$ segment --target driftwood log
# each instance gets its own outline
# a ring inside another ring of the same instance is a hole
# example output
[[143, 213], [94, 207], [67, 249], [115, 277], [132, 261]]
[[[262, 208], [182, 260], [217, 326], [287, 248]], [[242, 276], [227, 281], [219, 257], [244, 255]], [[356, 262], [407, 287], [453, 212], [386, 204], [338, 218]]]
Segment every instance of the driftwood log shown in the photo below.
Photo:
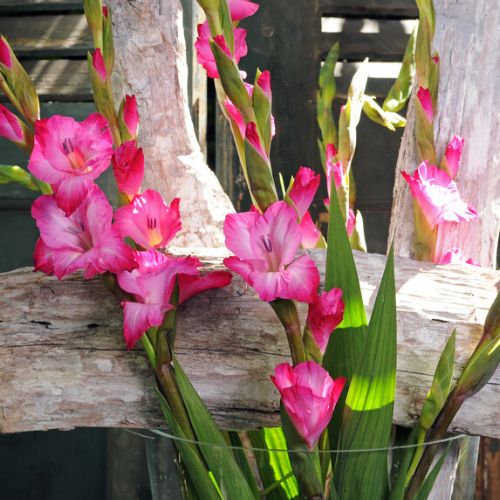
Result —
[[[144, 353], [139, 349], [127, 352], [122, 336], [120, 306], [98, 278], [85, 283], [79, 276], [59, 281], [26, 268], [0, 275], [1, 296], [0, 301], [0, 433], [88, 426], [153, 428], [163, 424], [152, 387], [153, 381]], [[275, 365], [288, 359], [286, 339], [270, 307], [235, 277], [231, 286], [223, 290], [209, 292], [191, 300], [180, 312], [176, 353], [194, 384], [220, 424], [225, 428], [244, 429], [276, 424], [278, 420], [278, 395], [268, 378]], [[496, 294], [497, 272], [470, 266], [435, 266], [399, 257], [396, 262], [398, 317], [398, 371], [395, 422], [406, 426], [414, 421], [430, 383], [440, 353], [453, 328], [457, 329], [457, 355], [455, 377], [459, 373], [481, 334], [484, 318]], [[464, 405], [451, 427], [456, 431], [500, 437], [500, 375], [498, 371], [485, 388]], [[382, 255], [355, 253], [365, 304], [371, 309], [385, 260]], [[201, 255], [207, 269], [221, 267], [220, 249]], [[320, 269], [324, 269], [324, 252], [314, 250], [313, 255]]]

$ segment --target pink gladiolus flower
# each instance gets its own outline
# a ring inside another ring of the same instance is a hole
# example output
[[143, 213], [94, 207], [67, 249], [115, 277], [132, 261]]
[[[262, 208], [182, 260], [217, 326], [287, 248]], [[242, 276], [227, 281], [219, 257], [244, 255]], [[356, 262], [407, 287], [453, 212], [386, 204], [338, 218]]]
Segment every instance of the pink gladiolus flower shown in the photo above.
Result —
[[310, 303], [307, 318], [307, 324], [311, 331], [316, 342], [319, 347], [322, 354], [324, 354], [326, 350], [330, 336], [333, 331], [343, 320], [344, 308], [344, 304], [342, 300], [342, 290], [334, 288], [327, 292], [324, 292], [317, 296], [314, 302]]
[[252, 122], [249, 122], [246, 127], [245, 133], [245, 137], [248, 142], [259, 154], [262, 158], [268, 161], [268, 157], [260, 140], [258, 133], [256, 124]]
[[421, 87], [420, 86], [417, 92], [417, 97], [424, 112], [428, 121], [432, 122], [434, 117], [434, 113], [433, 109], [432, 98], [429, 89]]
[[452, 180], [447, 173], [430, 164], [425, 160], [412, 175], [402, 171], [403, 178], [408, 182], [412, 194], [421, 208], [431, 228], [442, 222], [453, 222], [470, 221], [477, 217], [477, 212], [462, 200], [458, 191], [456, 183]]
[[92, 188], [94, 180], [108, 168], [113, 153], [111, 133], [106, 119], [98, 113], [94, 113], [80, 123], [69, 117], [57, 115], [50, 118], [37, 121], [35, 125], [34, 147], [29, 161], [28, 168], [33, 175], [42, 180], [51, 184], [55, 192], [58, 205], [69, 214], [78, 206]]
[[330, 197], [331, 193], [331, 189], [332, 179], [333, 178], [335, 182], [335, 187], [337, 188], [341, 185], [343, 177], [343, 170], [342, 163], [339, 161], [334, 163], [334, 158], [336, 157], [337, 153], [335, 146], [332, 144], [327, 144], [326, 149], [326, 170], [327, 186], [328, 196]]
[[478, 264], [472, 258], [467, 258], [461, 250], [457, 248], [455, 248], [450, 251], [444, 254], [441, 259], [437, 263], [442, 265], [451, 264], [466, 264], [478, 266]]
[[236, 256], [224, 259], [224, 264], [230, 269], [242, 276], [244, 280], [254, 288], [262, 300], [271, 301], [280, 298], [309, 302], [314, 299], [319, 283], [319, 273], [312, 259], [306, 255], [294, 258], [302, 240], [302, 232], [297, 222], [295, 210], [284, 202], [274, 202], [263, 215], [255, 211], [227, 215], [224, 224], [224, 232], [227, 246]]
[[0, 104], [0, 136], [5, 138], [13, 142], [20, 144], [25, 144], [25, 139], [24, 132], [22, 128], [20, 119], [14, 114], [10, 111], [4, 106]]
[[125, 270], [132, 270], [135, 266], [131, 248], [124, 243], [119, 233], [112, 224], [113, 210], [105, 195], [95, 184], [92, 189], [73, 213], [68, 216], [58, 207], [54, 196], [43, 195], [36, 199], [32, 207], [32, 215], [35, 219], [44, 245], [39, 243], [36, 250], [35, 261], [37, 268], [44, 269], [48, 264], [47, 259], [52, 259], [54, 273], [59, 279], [77, 270], [83, 270], [86, 279], [107, 271], [115, 273]]
[[299, 224], [302, 234], [301, 246], [305, 249], [311, 249], [316, 248], [317, 243], [321, 236], [321, 232], [314, 222], [309, 212], [306, 212]]
[[464, 139], [456, 134], [451, 140], [447, 146], [445, 151], [446, 167], [447, 172], [452, 180], [456, 177], [460, 163], [462, 152], [464, 145]]
[[107, 73], [103, 57], [101, 50], [98, 48], [95, 50], [92, 55], [92, 61], [93, 67], [96, 72], [99, 76], [102, 81], [104, 82], [105, 81], [107, 77]]
[[295, 177], [293, 185], [290, 191], [289, 196], [293, 203], [297, 211], [299, 219], [302, 219], [308, 210], [314, 198], [320, 183], [321, 176], [308, 167], [300, 167]]
[[147, 251], [134, 253], [138, 268], [130, 272], [123, 272], [118, 274], [118, 281], [122, 289], [134, 295], [136, 302], [125, 301], [121, 303], [124, 308], [124, 334], [128, 348], [132, 348], [141, 337], [149, 328], [161, 325], [164, 313], [173, 308], [170, 302], [177, 278], [179, 287], [179, 305], [194, 295], [209, 289], [223, 287], [230, 283], [232, 277], [230, 273], [223, 271], [215, 271], [204, 276], [200, 275], [198, 268], [201, 264], [199, 260], [193, 257], [173, 258], [152, 249]]
[[46, 245], [41, 238], [38, 238], [37, 242], [36, 242], [33, 255], [34, 263], [34, 271], [39, 271], [43, 272], [48, 275], [53, 275], [54, 271], [53, 258], [54, 251]]
[[142, 148], [137, 147], [135, 141], [132, 140], [124, 143], [113, 152], [112, 163], [114, 173], [117, 183], [119, 192], [124, 193], [131, 199], [138, 193], [144, 176], [144, 156]]
[[435, 64], [439, 64], [440, 60], [439, 56], [437, 52], [435, 52], [434, 54], [433, 52], [432, 59]]
[[247, 0], [230, 0], [229, 2], [230, 14], [233, 21], [239, 21], [247, 17], [251, 16], [255, 14], [259, 8], [258, 4], [251, 2]]
[[[236, 106], [232, 102], [227, 96], [224, 101], [224, 105], [231, 119], [235, 122], [238, 127], [240, 133], [243, 138], [245, 137], [246, 125], [244, 120], [240, 112]], [[252, 97], [253, 93], [253, 85], [244, 82], [245, 87], [250, 97]], [[275, 133], [275, 123], [274, 116], [271, 116], [271, 137], [274, 137]], [[262, 73], [261, 77], [266, 73], [270, 73], [266, 71]], [[267, 91], [263, 88], [264, 92]], [[270, 87], [269, 90], [270, 93]]]
[[354, 211], [350, 208], [349, 211], [348, 217], [346, 223], [346, 231], [349, 237], [351, 236], [355, 228], [356, 221], [356, 217]]
[[313, 361], [306, 361], [292, 368], [287, 362], [276, 366], [274, 376], [270, 376], [272, 381], [280, 393], [282, 402], [299, 435], [303, 438], [309, 449], [314, 448], [324, 430], [330, 422], [333, 412], [345, 384], [346, 378], [332, 379], [326, 370]]
[[[195, 43], [196, 52], [198, 63], [201, 64], [206, 71], [209, 78], [219, 78], [219, 76], [215, 60], [210, 45], [211, 33], [207, 20], [203, 23], [198, 25], [198, 37]], [[237, 64], [247, 53], [246, 36], [247, 32], [245, 29], [237, 28], [234, 31], [234, 58]], [[233, 58], [222, 35], [214, 36], [214, 40], [225, 53], [228, 57]]]
[[134, 138], [137, 136], [138, 129], [139, 123], [139, 116], [137, 108], [137, 103], [135, 95], [126, 95], [125, 97], [123, 111], [123, 119], [128, 130], [130, 136]]
[[273, 99], [272, 98], [271, 83], [271, 76], [270, 71], [266, 70], [261, 73], [257, 80], [257, 85], [261, 88], [268, 99], [269, 100]]
[[102, 14], [104, 18], [108, 18], [109, 12], [108, 6], [104, 5], [102, 7]]
[[174, 199], [168, 206], [157, 191], [151, 190], [147, 190], [141, 195], [136, 195], [133, 199], [130, 204], [119, 208], [115, 214], [115, 225], [123, 237], [129, 237], [138, 245], [145, 249], [156, 248], [164, 248], [181, 228], [181, 223], [179, 209], [179, 198]]
[[3, 36], [1, 36], [0, 39], [0, 63], [7, 67], [8, 69], [12, 69], [12, 60], [9, 46], [5, 40]]

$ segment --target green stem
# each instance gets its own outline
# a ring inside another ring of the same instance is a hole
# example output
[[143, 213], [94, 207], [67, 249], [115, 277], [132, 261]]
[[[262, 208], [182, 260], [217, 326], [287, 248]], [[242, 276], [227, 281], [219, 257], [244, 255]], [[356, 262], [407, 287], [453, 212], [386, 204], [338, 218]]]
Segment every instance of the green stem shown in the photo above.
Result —
[[292, 360], [294, 366], [307, 360], [300, 326], [300, 322], [296, 305], [292, 300], [284, 299], [277, 299], [269, 303], [277, 315], [285, 329], [290, 349]]

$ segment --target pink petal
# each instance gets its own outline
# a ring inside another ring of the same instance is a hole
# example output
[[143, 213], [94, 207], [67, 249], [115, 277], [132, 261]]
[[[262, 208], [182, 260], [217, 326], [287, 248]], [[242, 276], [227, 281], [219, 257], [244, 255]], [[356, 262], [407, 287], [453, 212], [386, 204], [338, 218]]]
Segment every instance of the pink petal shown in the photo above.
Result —
[[193, 296], [210, 289], [218, 288], [222, 288], [228, 285], [232, 279], [232, 274], [225, 271], [215, 271], [202, 276], [198, 275], [193, 275], [179, 274], [179, 304], [183, 303]]
[[93, 183], [92, 179], [87, 176], [73, 176], [65, 178], [56, 184], [52, 184], [55, 198], [59, 207], [64, 210], [67, 215], [71, 214], [82, 202], [93, 188], [95, 184]]
[[119, 191], [126, 194], [129, 198], [133, 198], [139, 191], [143, 180], [144, 172], [144, 154], [142, 148], [138, 148], [134, 140], [132, 140], [122, 144], [120, 147], [115, 150], [112, 159], [112, 164]]
[[40, 271], [50, 275], [54, 274], [53, 259], [53, 250], [46, 246], [42, 239], [39, 237], [35, 245], [33, 257], [34, 259], [34, 271]]
[[442, 222], [453, 222], [470, 221], [477, 217], [477, 212], [462, 200], [458, 191], [456, 183], [443, 171], [425, 161], [418, 168], [413, 175], [402, 172], [403, 176], [408, 183], [413, 196], [416, 200], [421, 208], [431, 228]]
[[254, 268], [249, 262], [242, 260], [237, 257], [229, 257], [224, 259], [223, 264], [229, 269], [238, 274], [251, 286], [253, 286], [252, 275]]
[[133, 252], [130, 246], [126, 245], [118, 231], [113, 227], [109, 233], [101, 237], [95, 247], [97, 254], [95, 258], [94, 265], [99, 273], [106, 272], [119, 273], [125, 271], [130, 271], [136, 267], [133, 256]]
[[242, 259], [251, 259], [255, 258], [255, 253], [251, 241], [252, 236], [251, 232], [256, 222], [260, 217], [259, 212], [249, 212], [234, 214], [228, 214], [225, 219], [224, 224], [224, 232], [226, 245], [229, 250]]
[[12, 60], [10, 50], [10, 48], [3, 36], [1, 36], [0, 39], [0, 63], [7, 67], [7, 68], [12, 69]]
[[464, 145], [464, 139], [456, 134], [451, 140], [447, 146], [445, 153], [446, 165], [446, 170], [451, 179], [453, 179], [456, 177], [460, 163], [462, 152]]
[[25, 138], [23, 130], [21, 126], [21, 122], [19, 118], [4, 106], [0, 104], [0, 136], [1, 136], [11, 141], [19, 143], [25, 143]]
[[303, 255], [291, 263], [287, 268], [285, 272], [286, 278], [286, 288], [282, 293], [281, 297], [308, 303], [314, 300], [319, 286], [320, 277], [319, 272], [313, 260], [308, 255]]
[[165, 313], [174, 307], [170, 305], [156, 304], [140, 304], [133, 302], [122, 302], [124, 317], [124, 336], [128, 349], [133, 348], [136, 343], [149, 328], [161, 325]]
[[348, 217], [346, 223], [346, 231], [348, 236], [351, 237], [352, 233], [354, 232], [356, 221], [356, 217], [353, 210], [349, 208], [349, 212]]
[[98, 48], [92, 53], [92, 64], [94, 69], [99, 76], [104, 83], [107, 77], [107, 73], [103, 57], [101, 50]]
[[230, 0], [229, 4], [230, 12], [231, 17], [233, 21], [239, 21], [256, 13], [259, 8], [258, 4], [251, 2], [247, 0]]
[[40, 233], [41, 237], [51, 249], [56, 249], [62, 247], [72, 249], [77, 251], [81, 251], [81, 241], [80, 237], [81, 229], [77, 222], [67, 218], [64, 212], [58, 207], [54, 196], [44, 195], [37, 198], [32, 205], [32, 215], [35, 220]]
[[147, 190], [141, 195], [136, 195], [130, 204], [119, 208], [115, 214], [115, 225], [119, 230], [124, 238], [129, 237], [137, 244], [146, 249], [151, 248], [164, 248], [181, 228], [180, 214], [179, 209], [179, 199], [176, 197], [168, 207], [159, 192], [152, 190]]
[[137, 135], [139, 123], [139, 116], [137, 108], [137, 104], [135, 95], [126, 95], [124, 100], [123, 115], [123, 119], [131, 137], [136, 137]]
[[313, 200], [319, 186], [321, 176], [316, 174], [313, 170], [307, 167], [300, 167], [297, 173], [291, 191], [290, 189], [289, 197], [293, 202], [298, 213], [299, 219], [303, 218], [310, 206]]
[[420, 104], [423, 110], [428, 121], [432, 122], [434, 117], [434, 113], [433, 109], [432, 98], [429, 89], [421, 87], [419, 87], [417, 93], [417, 97]]
[[320, 350], [324, 354], [331, 334], [336, 327], [340, 324], [343, 319], [344, 309], [344, 304], [342, 300], [342, 290], [334, 288], [327, 292], [324, 292], [317, 297], [315, 301], [309, 304], [307, 323]]
[[307, 249], [311, 249], [315, 248], [318, 242], [321, 237], [321, 232], [312, 219], [310, 213], [306, 212], [299, 225], [302, 231], [302, 237], [301, 244], [303, 248]]
[[437, 264], [445, 265], [450, 264], [466, 264], [478, 266], [479, 264], [472, 259], [466, 257], [464, 253], [458, 248], [455, 248], [450, 251], [444, 254], [441, 258]]
[[248, 122], [246, 126], [245, 137], [248, 142], [257, 152], [264, 160], [268, 161], [268, 157], [260, 141], [259, 134], [258, 136], [257, 128], [256, 124], [252, 122]]
[[270, 71], [266, 70], [261, 73], [257, 80], [257, 85], [261, 88], [268, 99], [269, 100], [273, 99], [272, 98], [271, 83], [271, 76]]
[[[236, 106], [232, 102], [227, 96], [224, 101], [224, 105], [228, 114], [229, 114], [230, 118], [235, 122], [242, 137], [245, 137], [245, 133], [246, 125], [242, 115]], [[244, 82], [245, 87], [250, 97], [253, 95], [253, 85]]]
[[254, 288], [262, 301], [270, 302], [278, 298], [291, 298], [287, 296], [287, 284], [285, 271], [269, 272], [253, 271], [250, 278]]
[[277, 271], [280, 266], [289, 264], [293, 259], [300, 245], [302, 238], [302, 232], [297, 222], [295, 210], [283, 201], [273, 203], [269, 206], [264, 214], [258, 218], [251, 232], [251, 243], [254, 250], [254, 258], [268, 259], [270, 271]]

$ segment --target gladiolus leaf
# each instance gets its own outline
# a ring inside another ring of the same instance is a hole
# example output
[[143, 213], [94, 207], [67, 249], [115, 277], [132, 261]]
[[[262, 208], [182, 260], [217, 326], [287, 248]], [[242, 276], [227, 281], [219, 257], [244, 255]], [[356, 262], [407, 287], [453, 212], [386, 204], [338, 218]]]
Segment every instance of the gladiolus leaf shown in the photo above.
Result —
[[193, 428], [199, 441], [210, 444], [200, 445], [200, 450], [219, 486], [224, 498], [237, 498], [243, 500], [254, 500], [254, 495], [238, 465], [223, 436], [177, 360], [174, 357], [174, 368], [177, 382]]
[[200, 498], [212, 500], [220, 500], [220, 496], [207, 469], [194, 444], [187, 441], [185, 436], [181, 428], [178, 424], [170, 407], [161, 393], [157, 390], [157, 395], [159, 399], [161, 408], [170, 431], [180, 439], [174, 441], [176, 448], [178, 449], [184, 463], [184, 467], [187, 471], [193, 487]]
[[260, 476], [265, 490], [274, 484], [279, 483], [265, 496], [269, 500], [283, 500], [292, 499], [298, 497], [299, 493], [297, 481], [293, 474], [289, 458], [288, 453], [284, 452], [276, 452], [270, 450], [285, 450], [287, 447], [285, 437], [281, 427], [267, 428], [250, 432], [249, 435], [253, 448], [267, 449], [270, 451], [256, 451], [254, 452], [258, 467]]
[[413, 500], [427, 500], [428, 497], [434, 485], [436, 479], [439, 473], [449, 451], [451, 446], [450, 442], [444, 451], [443, 451], [441, 456], [431, 471], [427, 476]]
[[401, 68], [398, 76], [395, 82], [389, 91], [385, 99], [382, 107], [384, 111], [397, 112], [403, 108], [410, 97], [415, 77], [415, 49], [417, 26], [413, 31], [408, 43], [403, 59]]
[[[384, 448], [389, 446], [392, 423], [396, 382], [396, 310], [394, 268], [394, 253], [391, 248], [388, 258], [369, 324], [364, 348], [352, 378], [342, 416], [342, 423], [338, 445], [344, 450], [359, 449]], [[355, 498], [361, 500], [376, 500], [385, 498], [388, 492], [388, 476], [387, 451], [377, 452], [339, 454], [334, 471], [334, 483], [340, 498]]]

